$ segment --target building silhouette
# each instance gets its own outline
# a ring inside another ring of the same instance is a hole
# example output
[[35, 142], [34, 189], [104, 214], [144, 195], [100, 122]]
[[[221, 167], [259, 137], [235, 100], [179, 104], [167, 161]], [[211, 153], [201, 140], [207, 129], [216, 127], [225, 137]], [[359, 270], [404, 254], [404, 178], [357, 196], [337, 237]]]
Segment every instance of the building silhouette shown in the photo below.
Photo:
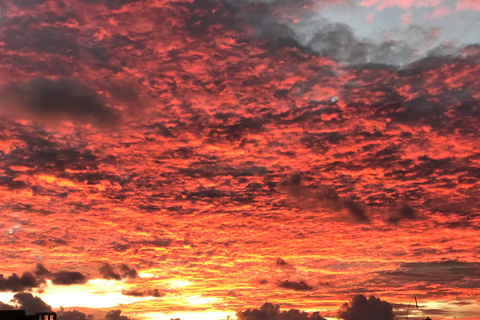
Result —
[[0, 320], [56, 320], [57, 316], [55, 312], [45, 312], [37, 313], [34, 315], [26, 315], [25, 310], [0, 310]]

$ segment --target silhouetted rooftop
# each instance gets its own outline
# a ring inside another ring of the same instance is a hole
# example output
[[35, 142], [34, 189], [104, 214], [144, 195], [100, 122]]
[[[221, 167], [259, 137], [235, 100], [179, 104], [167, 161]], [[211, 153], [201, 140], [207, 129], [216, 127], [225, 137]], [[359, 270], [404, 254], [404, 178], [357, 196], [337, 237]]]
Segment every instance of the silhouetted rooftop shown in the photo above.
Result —
[[54, 312], [49, 312], [37, 313], [34, 315], [26, 315], [26, 314], [25, 310], [0, 310], [0, 320], [56, 320], [56, 313]]

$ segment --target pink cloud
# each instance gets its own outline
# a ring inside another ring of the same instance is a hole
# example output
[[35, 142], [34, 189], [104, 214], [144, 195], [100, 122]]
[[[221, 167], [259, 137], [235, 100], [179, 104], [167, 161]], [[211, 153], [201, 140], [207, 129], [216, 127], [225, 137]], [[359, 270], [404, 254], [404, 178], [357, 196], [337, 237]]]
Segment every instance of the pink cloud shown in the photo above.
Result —
[[374, 15], [373, 13], [369, 13], [369, 15], [368, 13], [365, 21], [367, 25], [370, 25], [373, 21]]
[[434, 11], [430, 13], [425, 13], [423, 16], [424, 19], [429, 20], [437, 18], [439, 18], [447, 16], [451, 13], [451, 9], [445, 6], [441, 6]]
[[459, 10], [471, 10], [469, 9], [479, 10], [480, 12], [480, 1], [476, 0], [459, 0], [456, 4], [456, 9]]
[[411, 22], [412, 18], [412, 14], [411, 12], [407, 12], [400, 17], [402, 21], [402, 24], [407, 25], [409, 25]]
[[[390, 7], [396, 7], [394, 6], [400, 7], [404, 9], [407, 9], [411, 7], [434, 7], [442, 4], [446, 0], [363, 0], [359, 5], [366, 6], [372, 6], [377, 5], [376, 10], [383, 10]], [[476, 1], [473, 0], [469, 2]]]

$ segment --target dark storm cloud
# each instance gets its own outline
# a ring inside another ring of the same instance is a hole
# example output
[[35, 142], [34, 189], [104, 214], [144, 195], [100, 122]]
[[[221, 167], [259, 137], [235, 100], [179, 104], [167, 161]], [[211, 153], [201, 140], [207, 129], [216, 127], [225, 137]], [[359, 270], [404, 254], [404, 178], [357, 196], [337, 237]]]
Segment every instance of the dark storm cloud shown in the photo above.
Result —
[[35, 275], [29, 272], [25, 272], [22, 276], [18, 276], [18, 275], [14, 273], [6, 279], [3, 275], [4, 274], [0, 274], [0, 291], [8, 291], [13, 292], [28, 291], [43, 286], [45, 283], [45, 281], [36, 277]]
[[9, 83], [0, 90], [2, 97], [0, 101], [0, 108], [4, 113], [16, 116], [28, 116], [32, 117], [36, 120], [49, 122], [67, 120], [77, 123], [91, 123], [101, 126], [111, 126], [118, 123], [120, 119], [120, 115], [118, 111], [106, 105], [105, 100], [99, 93], [86, 84], [77, 79], [58, 78], [60, 79], [35, 78], [24, 84], [14, 83]]
[[148, 296], [155, 297], [162, 297], [166, 295], [157, 289], [146, 290], [136, 289], [132, 289], [130, 290], [122, 290], [122, 294], [127, 296], [144, 297]]
[[118, 266], [113, 266], [108, 263], [104, 263], [102, 267], [99, 268], [99, 271], [103, 278], [109, 280], [113, 279], [114, 280], [121, 280], [124, 278], [130, 278], [132, 279], [138, 277], [138, 274], [136, 270], [132, 268], [128, 267], [129, 266], [125, 264], [121, 264]]
[[40, 297], [34, 296], [30, 293], [21, 292], [14, 295], [11, 303], [16, 306], [16, 308], [21, 310], [25, 310], [26, 314], [30, 315], [34, 314], [38, 312], [52, 312], [51, 306], [45, 303]]
[[58, 271], [60, 272], [52, 273], [51, 275], [51, 279], [53, 284], [58, 285], [64, 285], [85, 284], [88, 280], [88, 278], [81, 273], [80, 272], [64, 271]]
[[297, 291], [312, 291], [314, 288], [303, 281], [292, 281], [286, 280], [279, 283], [278, 286], [282, 288], [289, 289]]
[[326, 320], [320, 316], [318, 312], [314, 312], [310, 314], [296, 309], [291, 309], [288, 311], [280, 311], [279, 305], [275, 305], [267, 302], [260, 307], [260, 309], [248, 309], [244, 311], [239, 311], [236, 315], [239, 320], [300, 320]]
[[345, 303], [339, 311], [338, 315], [341, 319], [348, 320], [393, 320], [395, 317], [392, 306], [391, 304], [378, 298], [371, 296], [368, 298], [363, 295], [359, 294], [353, 297], [350, 301], [350, 303]]

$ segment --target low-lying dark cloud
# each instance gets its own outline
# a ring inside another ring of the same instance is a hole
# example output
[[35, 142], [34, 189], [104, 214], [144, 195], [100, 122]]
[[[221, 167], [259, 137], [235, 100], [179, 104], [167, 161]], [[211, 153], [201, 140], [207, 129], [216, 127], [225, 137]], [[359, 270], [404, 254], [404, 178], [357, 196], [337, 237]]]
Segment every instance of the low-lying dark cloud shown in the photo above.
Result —
[[[39, 297], [26, 292], [21, 292], [14, 295], [9, 304], [7, 304], [0, 302], [0, 310], [25, 310], [26, 315], [34, 315], [35, 313], [46, 312], [53, 312], [52, 307], [46, 303]], [[62, 308], [57, 313], [58, 320], [90, 320], [101, 319], [96, 318], [91, 314], [86, 314], [77, 310], [67, 311]], [[121, 315], [122, 310], [109, 310], [105, 316], [104, 320], [127, 320], [130, 318]]]
[[2, 302], [0, 302], [0, 310], [15, 310], [15, 307], [4, 303]]
[[42, 289], [46, 284], [46, 279], [51, 279], [53, 284], [58, 285], [65, 285], [84, 284], [89, 280], [86, 276], [79, 272], [75, 271], [71, 271], [61, 270], [57, 272], [51, 272], [46, 267], [39, 263], [38, 263], [32, 272], [25, 272], [21, 277], [14, 273], [6, 279], [3, 275], [0, 275], [0, 291], [8, 291], [13, 292], [30, 291], [34, 289]]
[[338, 317], [345, 320], [391, 320], [395, 319], [395, 315], [391, 304], [378, 298], [371, 296], [368, 298], [363, 295], [358, 294], [351, 299], [349, 303], [345, 303], [341, 308], [338, 313]]
[[99, 271], [103, 278], [109, 280], [121, 280], [124, 278], [128, 278], [133, 279], [139, 276], [136, 270], [132, 268], [125, 264], [121, 264], [118, 266], [113, 266], [108, 263], [104, 263], [99, 269]]
[[108, 311], [105, 317], [105, 320], [127, 320], [130, 319], [126, 316], [122, 316], [121, 314], [121, 310], [110, 310], [112, 311]]
[[58, 285], [64, 285], [85, 284], [88, 280], [88, 278], [81, 273], [80, 272], [70, 271], [58, 271], [60, 272], [52, 273], [51, 275], [51, 279], [53, 284]]
[[88, 315], [84, 313], [77, 310], [67, 311], [65, 311], [62, 307], [61, 310], [57, 312], [57, 316], [58, 320], [92, 320], [94, 319], [93, 315]]
[[17, 309], [25, 310], [26, 314], [30, 315], [34, 314], [38, 312], [52, 312], [51, 306], [46, 303], [39, 297], [35, 296], [30, 293], [25, 292], [21, 292], [14, 295], [10, 303]]
[[320, 316], [318, 312], [314, 312], [310, 314], [296, 309], [291, 309], [288, 311], [280, 311], [280, 306], [267, 302], [261, 306], [260, 309], [248, 309], [244, 311], [240, 311], [236, 313], [238, 320], [304, 320], [326, 320]]
[[34, 273], [28, 272], [24, 272], [21, 277], [14, 273], [10, 276], [6, 278], [1, 273], [0, 278], [0, 291], [18, 292], [23, 291], [29, 291], [40, 287], [45, 285], [45, 281], [41, 278], [36, 277]]
[[104, 97], [91, 87], [78, 79], [62, 78], [52, 79], [37, 77], [25, 83], [10, 83], [0, 89], [0, 109], [2, 113], [17, 116], [30, 118], [36, 121], [51, 123], [54, 121], [69, 121], [79, 124], [92, 123], [101, 127], [109, 127], [116, 124], [120, 121], [120, 113], [114, 108], [108, 106]]
[[132, 289], [130, 290], [122, 290], [122, 294], [127, 296], [144, 297], [148, 296], [155, 297], [162, 297], [166, 295], [157, 289], [146, 290], [138, 289]]
[[[447, 284], [452, 285], [455, 283], [463, 287], [475, 287], [480, 285], [480, 263], [476, 262], [466, 262], [454, 260], [446, 260], [448, 261], [434, 262], [420, 262], [404, 263], [395, 271], [383, 273], [381, 277], [391, 281], [398, 281], [402, 283], [419, 282], [426, 282], [430, 284]], [[465, 283], [464, 281], [468, 279]]]
[[278, 286], [282, 288], [289, 289], [297, 291], [312, 291], [314, 288], [303, 281], [294, 281], [287, 280], [280, 282]]

